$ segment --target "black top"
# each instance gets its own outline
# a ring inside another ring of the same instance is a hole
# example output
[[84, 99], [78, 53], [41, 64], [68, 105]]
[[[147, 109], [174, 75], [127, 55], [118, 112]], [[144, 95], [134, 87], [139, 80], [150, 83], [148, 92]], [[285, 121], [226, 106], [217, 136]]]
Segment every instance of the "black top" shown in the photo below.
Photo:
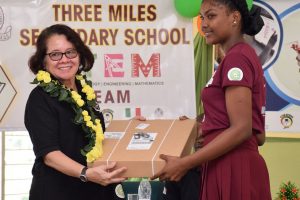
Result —
[[[91, 200], [95, 199], [99, 200], [105, 199], [109, 200], [116, 199], [114, 189], [115, 189], [115, 185], [106, 186], [106, 187], [90, 182], [84, 183], [78, 178], [68, 176], [46, 165], [43, 160], [43, 157], [50, 152], [57, 150], [59, 150], [72, 159], [86, 166], [86, 158], [79, 152], [83, 147], [88, 144], [88, 139], [84, 137], [86, 134], [79, 125], [77, 125], [73, 122], [75, 114], [69, 103], [58, 101], [58, 97], [52, 97], [41, 88], [38, 86], [31, 91], [26, 105], [25, 114], [25, 125], [29, 133], [33, 145], [33, 149], [36, 156], [35, 162], [32, 170], [33, 178], [30, 193], [30, 200]], [[105, 130], [103, 117], [102, 113], [95, 111], [95, 113], [101, 120], [103, 130]]]

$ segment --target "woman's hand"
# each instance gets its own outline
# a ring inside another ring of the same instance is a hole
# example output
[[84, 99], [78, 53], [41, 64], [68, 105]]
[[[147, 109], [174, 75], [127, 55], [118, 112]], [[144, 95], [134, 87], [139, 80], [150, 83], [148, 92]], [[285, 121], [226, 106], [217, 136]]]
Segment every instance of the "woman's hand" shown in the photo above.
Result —
[[86, 173], [88, 181], [94, 182], [104, 186], [108, 185], [112, 183], [118, 183], [123, 181], [127, 178], [121, 176], [123, 172], [127, 171], [126, 170], [126, 167], [115, 169], [116, 165], [116, 162], [112, 162], [107, 165], [102, 165], [94, 167], [88, 168], [87, 172]]
[[178, 181], [185, 175], [188, 170], [185, 166], [185, 165], [182, 159], [178, 157], [161, 154], [160, 157], [162, 159], [166, 161], [166, 163], [163, 169], [152, 177], [151, 176], [151, 180], [158, 178], [162, 181], [166, 180], [169, 181]]

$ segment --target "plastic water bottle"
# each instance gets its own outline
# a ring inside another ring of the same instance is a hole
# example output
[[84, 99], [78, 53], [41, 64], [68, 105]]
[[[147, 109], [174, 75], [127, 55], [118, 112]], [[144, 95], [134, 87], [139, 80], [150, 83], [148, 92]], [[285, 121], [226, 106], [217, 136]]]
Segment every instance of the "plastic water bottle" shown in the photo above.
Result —
[[138, 194], [139, 200], [151, 200], [151, 185], [149, 181], [150, 180], [144, 179], [142, 179], [139, 185], [138, 190]]

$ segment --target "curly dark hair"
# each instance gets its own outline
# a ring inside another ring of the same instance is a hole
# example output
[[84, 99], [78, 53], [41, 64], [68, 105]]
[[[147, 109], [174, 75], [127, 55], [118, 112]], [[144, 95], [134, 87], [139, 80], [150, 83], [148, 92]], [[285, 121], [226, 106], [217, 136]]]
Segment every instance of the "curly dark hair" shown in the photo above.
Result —
[[216, 2], [224, 5], [227, 6], [230, 11], [238, 11], [241, 13], [242, 19], [242, 32], [244, 33], [252, 36], [256, 34], [261, 30], [264, 25], [263, 19], [261, 18], [260, 13], [260, 8], [256, 6], [253, 6], [249, 11], [248, 6], [246, 0], [213, 0]]
[[43, 66], [44, 64], [44, 59], [46, 55], [47, 49], [46, 43], [49, 38], [54, 35], [62, 35], [66, 36], [67, 40], [74, 45], [75, 49], [79, 53], [80, 57], [80, 65], [83, 67], [79, 69], [77, 73], [79, 73], [82, 71], [88, 71], [93, 67], [94, 61], [94, 56], [89, 47], [86, 45], [84, 43], [78, 34], [72, 29], [68, 26], [63, 24], [55, 24], [44, 29], [38, 37], [37, 39], [36, 46], [36, 51], [30, 58], [28, 62], [28, 65], [31, 71], [36, 75], [39, 70], [43, 70], [45, 66]]

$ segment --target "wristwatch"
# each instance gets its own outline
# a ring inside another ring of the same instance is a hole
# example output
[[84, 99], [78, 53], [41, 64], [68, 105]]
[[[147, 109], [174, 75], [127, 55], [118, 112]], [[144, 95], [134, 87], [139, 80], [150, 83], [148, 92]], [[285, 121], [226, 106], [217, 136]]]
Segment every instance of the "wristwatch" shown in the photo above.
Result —
[[81, 181], [86, 182], [88, 181], [86, 174], [86, 172], [88, 168], [88, 167], [85, 166], [82, 170], [79, 178], [80, 178]]

